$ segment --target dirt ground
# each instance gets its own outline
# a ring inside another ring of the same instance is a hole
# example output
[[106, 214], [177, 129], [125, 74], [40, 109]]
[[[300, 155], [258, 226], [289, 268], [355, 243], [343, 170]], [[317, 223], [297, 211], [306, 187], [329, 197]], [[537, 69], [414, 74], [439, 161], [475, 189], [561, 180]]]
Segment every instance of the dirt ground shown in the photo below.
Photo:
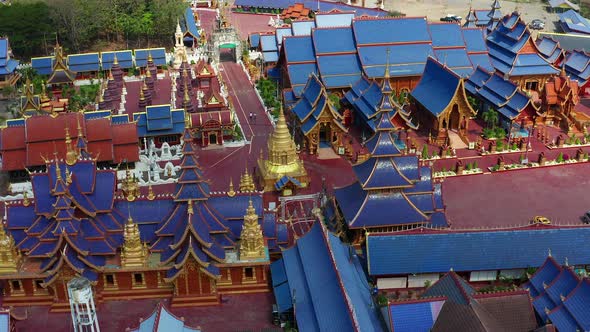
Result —
[[[408, 16], [425, 16], [432, 21], [437, 21], [448, 14], [452, 14], [466, 17], [470, 6], [475, 9], [490, 9], [494, 0], [405, 0], [401, 1], [385, 0], [385, 10], [395, 10], [404, 13]], [[549, 13], [546, 9], [546, 4], [540, 0], [520, 1], [516, 2], [503, 0], [501, 3], [501, 10], [503, 14], [507, 14], [517, 9], [527, 23], [535, 19], [541, 19], [545, 21], [546, 25], [545, 31], [553, 31], [555, 27], [554, 23], [558, 20], [557, 14]], [[377, 5], [367, 0], [366, 7], [374, 7]]]

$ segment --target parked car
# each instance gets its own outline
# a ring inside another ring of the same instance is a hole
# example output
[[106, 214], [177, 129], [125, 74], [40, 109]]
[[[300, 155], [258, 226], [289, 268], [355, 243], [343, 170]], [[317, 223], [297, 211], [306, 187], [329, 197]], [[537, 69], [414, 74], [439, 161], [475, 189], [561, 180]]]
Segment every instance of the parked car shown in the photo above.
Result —
[[545, 25], [545, 24], [542, 20], [538, 19], [533, 19], [529, 25], [532, 29], [540, 30], [544, 29]]
[[463, 17], [456, 15], [452, 14], [448, 14], [444, 17], [440, 18], [440, 21], [447, 22], [461, 22], [462, 18]]

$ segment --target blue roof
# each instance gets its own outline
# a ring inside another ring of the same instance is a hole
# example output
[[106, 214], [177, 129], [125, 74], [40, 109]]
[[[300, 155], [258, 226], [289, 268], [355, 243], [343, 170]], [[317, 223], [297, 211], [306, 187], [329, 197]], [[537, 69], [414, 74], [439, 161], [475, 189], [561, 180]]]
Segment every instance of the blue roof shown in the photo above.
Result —
[[557, 58], [561, 53], [561, 49], [558, 42], [552, 38], [548, 36], [539, 36], [535, 41], [536, 45], [542, 56], [548, 60], [549, 62], [554, 63]]
[[145, 67], [147, 64], [147, 60], [150, 54], [152, 57], [153, 61], [156, 66], [166, 65], [166, 54], [165, 48], [152, 48], [150, 49], [138, 49], [134, 50], [135, 58], [135, 62], [136, 66], [141, 67]]
[[559, 15], [559, 19], [562, 27], [567, 34], [569, 32], [585, 34], [590, 34], [590, 22], [574, 10], [569, 10], [565, 12], [560, 14]]
[[488, 54], [470, 54], [469, 57], [474, 68], [481, 67], [486, 70], [492, 72], [494, 71], [494, 67], [491, 62], [489, 57]]
[[330, 27], [345, 27], [350, 26], [355, 15], [354, 13], [319, 13], [315, 15], [315, 20], [317, 28]]
[[446, 297], [449, 301], [460, 304], [468, 304], [472, 298], [472, 294], [476, 293], [475, 289], [468, 284], [465, 280], [452, 271], [450, 271], [425, 291], [422, 296], [425, 297]]
[[36, 70], [39, 75], [48, 75], [52, 74], [54, 57], [40, 57], [38, 58], [31, 58], [31, 60], [32, 68]]
[[297, 188], [301, 188], [302, 186], [302, 184], [296, 179], [292, 177], [285, 175], [275, 182], [275, 189], [277, 190], [281, 190], [289, 183], [293, 183]]
[[189, 7], [185, 9], [184, 18], [183, 31], [186, 36], [188, 34], [195, 39], [200, 37], [200, 32], [197, 25], [195, 20], [193, 11], [191, 7]]
[[279, 56], [278, 52], [274, 51], [269, 51], [267, 52], [263, 52], [263, 58], [265, 62], [277, 62], [279, 58]]
[[355, 54], [346, 54], [342, 55], [323, 55], [317, 57], [318, 66], [323, 82], [327, 88], [337, 88], [348, 87], [359, 80], [362, 75], [362, 69]]
[[67, 56], [68, 64], [68, 68], [75, 72], [85, 72], [100, 71], [100, 62], [98, 53], [87, 53], [85, 54], [72, 54]]
[[316, 54], [334, 53], [342, 53], [347, 52], [352, 53], [356, 53], [356, 48], [353, 31], [351, 27], [344, 27], [340, 28], [319, 28], [313, 30], [313, 38]]
[[146, 106], [146, 113], [138, 113], [134, 114], [134, 120], [137, 121], [138, 135], [140, 137], [147, 137], [159, 135], [171, 135], [176, 134], [181, 135], [184, 131], [184, 110], [180, 109], [172, 110], [170, 105], [155, 105], [153, 106]]
[[8, 40], [7, 38], [0, 38], [0, 66], [4, 66], [6, 65], [6, 61], [8, 58], [8, 53], [9, 49]]
[[392, 330], [396, 332], [430, 332], [445, 301], [443, 300], [427, 300], [423, 301], [406, 303], [402, 302], [392, 302], [389, 306], [389, 313], [391, 318]]
[[308, 20], [300, 21], [299, 20], [291, 23], [292, 33], [294, 36], [311, 35], [312, 31], [312, 29], [316, 27], [315, 25], [315, 21], [311, 20], [307, 21]]
[[261, 49], [263, 52], [272, 51], [278, 51], [277, 42], [275, 35], [271, 35], [269, 34], [267, 35], [261, 35], [260, 38], [260, 43]]
[[[537, 229], [523, 229], [469, 232], [455, 231], [435, 231], [418, 234], [371, 234], [367, 239], [369, 270], [371, 275], [393, 275], [417, 273], [433, 273], [449, 271], [452, 267], [455, 271], [495, 270], [523, 268], [540, 265], [544, 260], [549, 248], [556, 259], [563, 260], [568, 256], [571, 264], [582, 265], [590, 263], [590, 254], [576, 250], [590, 239], [590, 228], [584, 227], [561, 228], [555, 227], [541, 227]], [[409, 252], [406, 248], [413, 248]]]
[[[423, 75], [418, 84], [411, 93], [412, 97], [437, 118], [443, 112], [453, 99], [461, 82], [460, 78], [450, 70], [437, 61], [432, 58], [429, 58]], [[432, 97], [434, 92], [437, 97]]]
[[315, 55], [311, 36], [295, 36], [293, 37], [286, 37], [284, 43], [285, 41], [285, 49], [289, 48], [291, 52], [286, 52], [287, 61], [288, 63], [299, 62], [304, 62], [315, 61]]
[[569, 52], [568, 53], [565, 60], [565, 70], [568, 75], [574, 80], [578, 81], [579, 85], [582, 86], [586, 84], [590, 78], [590, 55], [589, 55], [583, 51], [576, 51], [578, 50]]
[[434, 48], [443, 47], [464, 47], [466, 43], [461, 32], [461, 28], [459, 24], [455, 23], [430, 23], [428, 26], [432, 39], [432, 44]]
[[260, 43], [260, 33], [251, 33], [249, 36], [250, 49], [251, 48], [258, 48]]
[[303, 331], [337, 330], [346, 331], [354, 330], [354, 326], [362, 326], [363, 331], [382, 331], [376, 311], [376, 307], [371, 305], [372, 301], [367, 281], [357, 257], [349, 247], [341, 242], [337, 237], [328, 233], [319, 222], [315, 222], [308, 233], [299, 239], [293, 247], [283, 251], [283, 260], [291, 294], [295, 294], [292, 299], [294, 303], [295, 313], [299, 329]]
[[473, 66], [467, 53], [465, 49], [459, 48], [457, 49], [445, 49], [435, 50], [434, 52], [439, 62], [444, 64], [450, 69], [460, 76], [465, 77], [473, 72]]
[[133, 332], [197, 332], [201, 331], [200, 329], [188, 327], [184, 324], [184, 320], [173, 315], [165, 308], [163, 304], [158, 304], [156, 310], [148, 317], [142, 320], [137, 329], [130, 330]]
[[12, 74], [15, 70], [19, 64], [19, 61], [14, 59], [8, 59], [5, 63], [5, 65], [4, 66], [0, 66], [0, 75], [3, 75]]
[[122, 50], [124, 51], [106, 52], [101, 52], [102, 69], [105, 70], [111, 69], [112, 65], [113, 65], [115, 53], [116, 54], [118, 63], [121, 68], [125, 69], [133, 67], [133, 59], [131, 50]]
[[275, 30], [275, 34], [277, 42], [277, 50], [279, 49], [283, 42], [283, 39], [286, 37], [292, 36], [292, 31], [290, 28], [284, 27], [286, 28], [278, 28]]
[[[366, 45], [392, 43], [415, 42], [430, 42], [431, 38], [428, 29], [428, 24], [425, 17], [415, 18], [390, 18], [363, 20], [355, 20], [353, 23], [357, 45]], [[392, 49], [392, 55], [396, 54]]]
[[485, 40], [483, 30], [478, 28], [463, 28], [462, 31], [465, 42], [466, 47], [468, 52], [486, 52], [487, 54], [488, 49]]
[[387, 59], [387, 49], [391, 50], [389, 59], [390, 65], [390, 77], [407, 76], [418, 76], [423, 73], [425, 64], [429, 55], [433, 55], [432, 46], [428, 43], [417, 43], [415, 44], [401, 44], [386, 46], [363, 46], [358, 48], [359, 58], [367, 76], [371, 78], [384, 76]]
[[294, 92], [297, 97], [307, 82], [309, 77], [313, 73], [318, 74], [317, 66], [314, 62], [309, 64], [293, 64], [287, 66], [289, 76], [292, 86]]

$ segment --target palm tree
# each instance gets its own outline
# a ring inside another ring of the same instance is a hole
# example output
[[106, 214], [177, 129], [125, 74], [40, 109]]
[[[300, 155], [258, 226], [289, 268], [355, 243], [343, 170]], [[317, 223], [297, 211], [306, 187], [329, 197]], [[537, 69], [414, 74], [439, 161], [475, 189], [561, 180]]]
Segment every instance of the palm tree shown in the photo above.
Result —
[[489, 110], [483, 113], [482, 116], [483, 120], [485, 121], [487, 125], [492, 127], [492, 129], [495, 129], [495, 127], [498, 121], [498, 115], [497, 111], [493, 109], [489, 109]]

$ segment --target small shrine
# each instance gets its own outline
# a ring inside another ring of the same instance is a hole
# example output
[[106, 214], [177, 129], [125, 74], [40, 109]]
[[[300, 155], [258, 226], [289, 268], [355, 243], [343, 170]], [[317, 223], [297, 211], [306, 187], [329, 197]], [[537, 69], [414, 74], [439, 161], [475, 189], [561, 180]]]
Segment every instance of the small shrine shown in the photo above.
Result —
[[[15, 243], [14, 238], [10, 234], [6, 232], [5, 228], [6, 216], [6, 212], [5, 212], [3, 220], [0, 224], [0, 273], [16, 273], [19, 267], [21, 260], [21, 255]], [[27, 199], [26, 195], [24, 199]]]
[[55, 47], [55, 57], [51, 75], [50, 76], [47, 81], [48, 84], [54, 85], [71, 84], [75, 79], [75, 73], [70, 70], [65, 64], [64, 58], [63, 51], [62, 47], [57, 43]]
[[268, 158], [264, 159], [262, 153], [258, 161], [258, 168], [261, 181], [265, 191], [278, 191], [285, 195], [291, 195], [295, 189], [307, 187], [309, 181], [308, 176], [303, 163], [300, 159], [294, 142], [287, 126], [284, 114], [283, 109], [281, 108], [275, 129], [268, 141]]
[[147, 245], [141, 243], [138, 225], [133, 220], [130, 215], [124, 229], [124, 243], [121, 250], [121, 265], [123, 268], [134, 267], [145, 267], [147, 263], [148, 251]]
[[263, 234], [259, 223], [258, 222], [258, 217], [253, 206], [251, 198], [246, 213], [244, 217], [244, 221], [240, 238], [241, 238], [239, 256], [240, 260], [261, 259], [266, 258], [266, 249]]

